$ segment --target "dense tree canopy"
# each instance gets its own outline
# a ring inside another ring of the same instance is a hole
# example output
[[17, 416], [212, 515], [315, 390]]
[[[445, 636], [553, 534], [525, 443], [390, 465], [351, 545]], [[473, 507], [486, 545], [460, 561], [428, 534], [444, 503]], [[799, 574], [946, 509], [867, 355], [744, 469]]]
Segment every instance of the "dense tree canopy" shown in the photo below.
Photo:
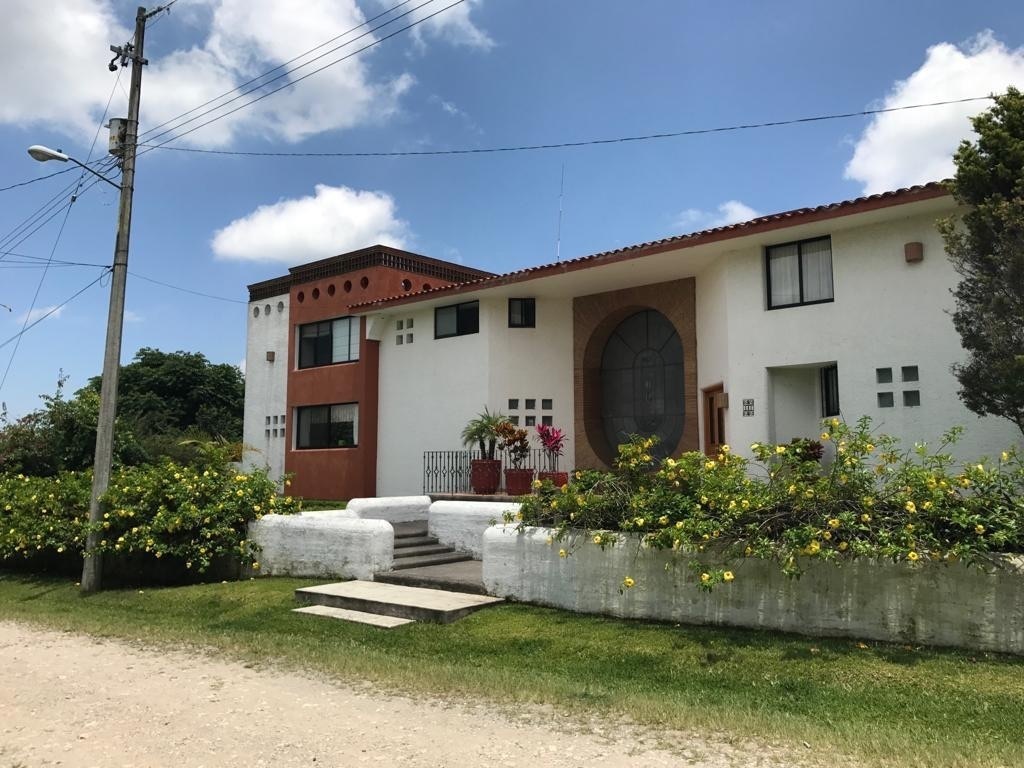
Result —
[[953, 368], [961, 386], [960, 395], [967, 407], [981, 415], [997, 415], [1012, 420], [1024, 433], [1024, 94], [1012, 87], [995, 99], [995, 106], [972, 120], [978, 140], [963, 142], [955, 155], [956, 173], [950, 188], [957, 201], [969, 207], [959, 224], [950, 219], [940, 226], [949, 256], [962, 279], [955, 290], [956, 304], [953, 320], [969, 358]]

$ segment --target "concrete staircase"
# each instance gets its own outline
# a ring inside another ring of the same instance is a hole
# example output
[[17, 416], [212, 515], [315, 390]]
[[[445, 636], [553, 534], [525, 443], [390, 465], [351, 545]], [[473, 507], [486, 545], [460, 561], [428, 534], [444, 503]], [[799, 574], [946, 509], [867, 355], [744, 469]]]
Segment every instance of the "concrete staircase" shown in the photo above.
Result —
[[469, 561], [473, 559], [470, 555], [439, 543], [438, 539], [429, 535], [426, 521], [409, 522], [393, 524], [395, 532], [393, 571], [399, 571], [416, 568]]

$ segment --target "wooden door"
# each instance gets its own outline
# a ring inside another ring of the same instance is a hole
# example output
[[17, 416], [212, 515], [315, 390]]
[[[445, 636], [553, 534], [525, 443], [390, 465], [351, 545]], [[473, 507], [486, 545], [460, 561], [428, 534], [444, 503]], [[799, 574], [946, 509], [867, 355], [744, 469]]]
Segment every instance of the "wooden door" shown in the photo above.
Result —
[[702, 390], [703, 401], [704, 433], [704, 453], [710, 457], [719, 454], [720, 446], [727, 443], [725, 426], [726, 422], [726, 411], [728, 407], [728, 394], [724, 392], [724, 387], [721, 383]]

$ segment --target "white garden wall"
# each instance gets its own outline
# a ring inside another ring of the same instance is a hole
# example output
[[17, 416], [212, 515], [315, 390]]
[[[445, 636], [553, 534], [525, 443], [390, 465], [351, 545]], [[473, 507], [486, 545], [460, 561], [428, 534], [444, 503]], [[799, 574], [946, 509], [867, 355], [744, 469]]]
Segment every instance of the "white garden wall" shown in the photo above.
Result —
[[391, 523], [396, 523], [426, 520], [431, 503], [430, 496], [400, 496], [394, 497], [355, 498], [348, 502], [346, 510], [358, 518], [365, 519], [385, 520]]
[[[483, 535], [483, 580], [489, 594], [580, 612], [696, 624], [740, 626], [809, 634], [962, 647], [1024, 655], [1024, 558], [1010, 559], [1010, 569], [988, 572], [958, 564], [918, 566], [862, 560], [836, 565], [813, 562], [799, 580], [784, 577], [776, 563], [748, 558], [731, 564], [736, 581], [716, 586], [710, 594], [696, 587], [697, 576], [686, 566], [693, 555], [675, 557], [669, 552], [640, 550], [636, 537], [628, 536], [604, 550], [579, 536], [549, 546], [550, 529], [530, 528], [522, 533], [490, 527]], [[635, 588], [623, 589], [622, 580], [628, 576], [636, 581]], [[557, 554], [562, 546], [572, 553], [564, 559]]]
[[430, 505], [428, 521], [429, 534], [437, 538], [440, 543], [460, 551], [471, 553], [476, 560], [482, 557], [484, 532], [494, 524], [504, 526], [503, 516], [506, 511], [517, 513], [521, 504], [513, 503], [467, 501], [436, 501]]
[[372, 580], [374, 573], [391, 569], [393, 563], [394, 533], [392, 526], [383, 520], [360, 520], [331, 515], [267, 515], [249, 525], [249, 539], [262, 548], [259, 558], [261, 575], [272, 576], [322, 577]]

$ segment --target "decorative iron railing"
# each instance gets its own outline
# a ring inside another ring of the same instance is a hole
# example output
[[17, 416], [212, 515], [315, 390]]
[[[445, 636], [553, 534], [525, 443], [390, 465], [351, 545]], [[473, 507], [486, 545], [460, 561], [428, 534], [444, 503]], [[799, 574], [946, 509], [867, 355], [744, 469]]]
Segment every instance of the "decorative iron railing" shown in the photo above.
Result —
[[[470, 482], [470, 460], [481, 458], [481, 452], [477, 450], [449, 450], [447, 451], [425, 451], [423, 455], [423, 491], [424, 495], [435, 494], [448, 494], [471, 493]], [[531, 449], [521, 466], [526, 469], [543, 470], [547, 469], [545, 453], [542, 449]], [[507, 453], [498, 451], [495, 456], [502, 461], [502, 468], [510, 468], [512, 464]], [[502, 472], [502, 487], [499, 492], [503, 491], [504, 479]]]

